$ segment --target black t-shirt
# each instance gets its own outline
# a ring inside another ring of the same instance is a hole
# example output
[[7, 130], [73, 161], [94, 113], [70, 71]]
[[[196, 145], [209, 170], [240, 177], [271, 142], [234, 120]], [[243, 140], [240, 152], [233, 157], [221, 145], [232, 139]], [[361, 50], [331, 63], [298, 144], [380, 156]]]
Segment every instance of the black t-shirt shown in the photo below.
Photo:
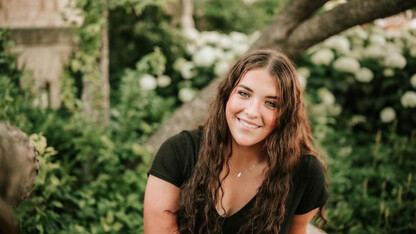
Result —
[[[153, 163], [148, 173], [179, 187], [190, 178], [198, 158], [198, 154], [203, 133], [201, 129], [200, 130], [184, 131], [170, 138], [162, 144], [154, 159]], [[328, 193], [325, 180], [325, 174], [322, 166], [316, 157], [308, 155], [303, 155], [292, 178], [291, 188], [286, 203], [286, 211], [284, 220], [281, 226], [281, 233], [287, 233], [290, 227], [290, 223], [294, 215], [304, 214], [318, 207], [323, 206], [328, 198]], [[251, 208], [254, 206], [256, 195], [246, 205], [233, 215], [225, 218], [219, 217], [222, 222], [223, 233], [227, 234], [238, 233], [239, 229], [246, 221]]]

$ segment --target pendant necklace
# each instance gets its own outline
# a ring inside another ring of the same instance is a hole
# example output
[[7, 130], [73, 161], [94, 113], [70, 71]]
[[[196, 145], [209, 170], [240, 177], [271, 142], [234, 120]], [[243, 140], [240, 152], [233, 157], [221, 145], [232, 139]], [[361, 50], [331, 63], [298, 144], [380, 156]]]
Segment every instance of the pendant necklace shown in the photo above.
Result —
[[256, 167], [257, 164], [254, 164], [248, 168], [243, 171], [240, 171], [236, 169], [232, 166], [230, 162], [229, 161], [229, 165], [237, 174], [237, 178], [239, 178], [245, 173], [249, 171], [255, 167]]

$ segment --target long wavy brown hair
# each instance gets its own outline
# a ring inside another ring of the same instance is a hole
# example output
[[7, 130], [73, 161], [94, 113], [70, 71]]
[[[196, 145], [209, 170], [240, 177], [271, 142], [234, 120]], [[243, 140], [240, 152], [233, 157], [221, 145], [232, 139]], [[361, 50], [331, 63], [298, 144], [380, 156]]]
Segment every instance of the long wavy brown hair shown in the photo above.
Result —
[[[232, 91], [236, 86], [244, 74], [250, 70], [258, 68], [266, 69], [276, 80], [279, 96], [277, 105], [278, 112], [275, 128], [264, 141], [263, 152], [266, 156], [267, 164], [267, 170], [265, 179], [257, 192], [254, 206], [251, 211], [249, 219], [241, 229], [240, 233], [279, 233], [285, 214], [285, 204], [290, 188], [291, 177], [300, 158], [303, 154], [318, 155], [313, 145], [314, 140], [311, 131], [304, 105], [302, 90], [298, 81], [295, 68], [290, 60], [282, 54], [272, 50], [257, 50], [246, 54], [239, 59], [230, 70], [223, 81], [219, 84], [218, 93], [211, 104], [208, 118], [204, 125], [204, 134], [196, 166], [191, 177], [181, 188], [178, 205], [178, 225], [180, 233], [222, 233], [218, 214], [214, 207], [223, 198], [218, 196], [220, 189], [222, 192], [222, 180], [219, 175], [225, 165], [228, 176], [229, 172], [228, 161], [231, 155], [226, 153], [227, 146], [231, 143], [231, 136], [226, 120], [226, 104]], [[320, 216], [324, 221], [322, 206], [319, 211]]]

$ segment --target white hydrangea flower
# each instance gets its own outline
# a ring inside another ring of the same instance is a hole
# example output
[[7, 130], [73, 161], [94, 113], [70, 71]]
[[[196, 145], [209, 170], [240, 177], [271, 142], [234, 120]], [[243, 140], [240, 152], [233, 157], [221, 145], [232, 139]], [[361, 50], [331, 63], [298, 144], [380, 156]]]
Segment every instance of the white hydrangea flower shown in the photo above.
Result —
[[200, 36], [199, 40], [201, 41], [205, 44], [209, 43], [214, 44], [218, 42], [220, 40], [221, 36], [217, 31], [205, 31], [201, 33]]
[[299, 76], [300, 75], [301, 75], [305, 77], [305, 78], [309, 78], [310, 76], [310, 70], [306, 67], [300, 67], [296, 69]]
[[318, 95], [322, 101], [325, 105], [333, 105], [335, 102], [335, 97], [327, 88], [323, 87], [318, 89]]
[[385, 68], [383, 71], [384, 78], [385, 77], [393, 77], [394, 75], [395, 74], [393, 69], [389, 68]]
[[385, 33], [385, 35], [387, 39], [398, 38], [401, 36], [402, 31], [400, 30], [386, 30]]
[[316, 52], [320, 49], [322, 49], [321, 45], [320, 44], [316, 44], [311, 47], [307, 49], [306, 53], [311, 54], [315, 53]]
[[354, 26], [354, 31], [357, 36], [362, 39], [367, 39], [368, 37], [368, 33], [360, 26], [356, 26], [355, 28]]
[[152, 90], [156, 89], [157, 85], [157, 81], [156, 80], [152, 75], [148, 74], [144, 74], [140, 79], [139, 83], [141, 88], [144, 90]]
[[234, 43], [232, 46], [232, 51], [236, 56], [240, 56], [247, 52], [249, 48], [250, 47], [246, 44], [240, 43]]
[[365, 116], [361, 115], [356, 115], [352, 116], [352, 117], [350, 121], [350, 125], [353, 126], [354, 126], [361, 123], [365, 123], [367, 119], [366, 118]]
[[324, 45], [330, 48], [332, 48], [342, 54], [347, 54], [350, 50], [350, 42], [346, 37], [338, 35], [334, 35], [336, 36], [333, 36], [324, 41]]
[[188, 28], [183, 31], [183, 33], [184, 37], [189, 40], [192, 41], [197, 41], [200, 36], [200, 35], [199, 31], [194, 28]]
[[169, 86], [171, 83], [171, 78], [169, 76], [165, 75], [160, 75], [162, 76], [157, 77], [157, 82], [158, 86], [163, 88]]
[[355, 59], [351, 57], [341, 56], [343, 57], [340, 57], [334, 61], [333, 66], [336, 70], [344, 72], [354, 73], [358, 71], [360, 69], [360, 65], [358, 61]]
[[185, 87], [185, 88], [180, 89], [178, 95], [179, 100], [185, 103], [186, 102], [188, 102], [192, 100], [196, 94], [196, 91], [193, 89]]
[[325, 48], [324, 48], [316, 51], [311, 57], [311, 62], [316, 65], [328, 65], [331, 63], [335, 56], [331, 49]]
[[416, 74], [413, 74], [410, 79], [410, 83], [413, 88], [416, 88]]
[[386, 67], [402, 69], [403, 68], [406, 66], [406, 62], [407, 62], [405, 58], [402, 54], [398, 53], [390, 53], [389, 55], [385, 57], [384, 62], [384, 63]]
[[181, 57], [179, 58], [177, 58], [174, 63], [173, 66], [173, 67], [176, 71], [180, 72], [183, 65], [184, 64], [187, 62], [186, 59], [185, 59]]
[[193, 60], [197, 66], [206, 67], [212, 66], [214, 64], [216, 57], [216, 53], [214, 48], [210, 46], [204, 46], [193, 55]]
[[414, 35], [409, 31], [400, 31], [398, 32], [402, 35], [398, 35], [405, 40], [408, 45], [416, 45], [416, 39]]
[[355, 78], [359, 81], [365, 83], [369, 83], [372, 79], [373, 81], [374, 76], [373, 72], [369, 69], [365, 67], [361, 67], [355, 74]]
[[225, 53], [223, 49], [219, 48], [214, 48], [214, 51], [215, 59], [222, 59], [224, 57]]
[[219, 42], [218, 40], [218, 44], [221, 48], [226, 49], [227, 49], [231, 48], [232, 44], [233, 44], [231, 39], [229, 39], [231, 38], [225, 35], [222, 35], [220, 38]]
[[229, 62], [224, 60], [220, 60], [220, 61], [216, 63], [214, 68], [214, 72], [217, 76], [221, 76], [225, 74], [228, 70], [230, 66], [230, 63]]
[[410, 55], [415, 58], [416, 58], [416, 46], [414, 46], [410, 48], [409, 51]]
[[341, 114], [342, 110], [342, 106], [338, 104], [334, 104], [334, 105], [329, 106], [329, 114], [333, 116], [339, 116], [337, 115]]
[[186, 46], [186, 50], [188, 53], [189, 54], [193, 54], [197, 51], [198, 47], [196, 44], [192, 43], [188, 43]]
[[298, 80], [303, 91], [306, 87], [307, 83], [307, 79], [302, 75], [298, 73]]
[[351, 46], [352, 48], [356, 48], [361, 50], [364, 46], [364, 40], [362, 38], [355, 36], [351, 38], [350, 37]]
[[372, 58], [383, 58], [385, 55], [384, 48], [378, 45], [371, 45], [365, 48], [363, 53], [365, 57]]
[[380, 118], [383, 123], [389, 123], [395, 120], [396, 118], [396, 114], [395, 110], [391, 107], [385, 107], [380, 113]]
[[401, 44], [395, 43], [390, 43], [390, 42], [385, 44], [385, 49], [387, 54], [394, 53], [400, 53], [401, 55], [403, 48], [399, 45]]
[[371, 44], [379, 45], [383, 45], [386, 44], [386, 40], [385, 37], [379, 34], [372, 34], [371, 36], [370, 34], [369, 40]]
[[343, 34], [350, 37], [356, 37], [360, 39], [362, 41], [363, 39], [367, 39], [368, 35], [368, 33], [361, 27], [363, 26], [355, 26], [345, 31]]
[[232, 51], [226, 51], [221, 58], [221, 60], [227, 61], [231, 64], [232, 63], [236, 60], [236, 57]]
[[231, 39], [235, 42], [239, 43], [241, 42], [245, 42], [247, 39], [247, 35], [244, 34], [240, 32], [239, 32], [234, 31], [229, 34], [229, 35]]
[[193, 70], [195, 66], [194, 65], [192, 62], [185, 61], [180, 68], [180, 72], [183, 78], [186, 79], [191, 79], [194, 75], [194, 74]]
[[406, 91], [402, 96], [400, 100], [403, 107], [408, 108], [415, 108], [416, 106], [416, 92], [412, 91]]
[[356, 50], [352, 50], [349, 54], [349, 56], [354, 58], [357, 59], [357, 60], [362, 58], [363, 56], [364, 58], [363, 54], [363, 50], [361, 49], [354, 49]]
[[394, 41], [394, 43], [388, 43], [388, 45], [395, 45], [393, 46], [398, 49], [396, 50], [400, 52], [406, 47], [404, 41], [400, 38], [395, 38]]

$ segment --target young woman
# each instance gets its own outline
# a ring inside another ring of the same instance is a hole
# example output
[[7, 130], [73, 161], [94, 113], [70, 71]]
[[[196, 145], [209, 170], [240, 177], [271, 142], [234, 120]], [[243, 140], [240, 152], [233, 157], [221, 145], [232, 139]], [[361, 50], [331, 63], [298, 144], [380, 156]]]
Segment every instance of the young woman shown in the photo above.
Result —
[[286, 56], [271, 50], [259, 50], [245, 54], [236, 62], [220, 85], [217, 96], [212, 103], [208, 119], [202, 128], [192, 131], [184, 131], [166, 141], [159, 150], [150, 169], [144, 203], [144, 233], [306, 233], [307, 225], [317, 212], [323, 220], [322, 209], [328, 197], [324, 167], [320, 162], [312, 145], [313, 139], [304, 106], [301, 87], [298, 81], [295, 68]]

